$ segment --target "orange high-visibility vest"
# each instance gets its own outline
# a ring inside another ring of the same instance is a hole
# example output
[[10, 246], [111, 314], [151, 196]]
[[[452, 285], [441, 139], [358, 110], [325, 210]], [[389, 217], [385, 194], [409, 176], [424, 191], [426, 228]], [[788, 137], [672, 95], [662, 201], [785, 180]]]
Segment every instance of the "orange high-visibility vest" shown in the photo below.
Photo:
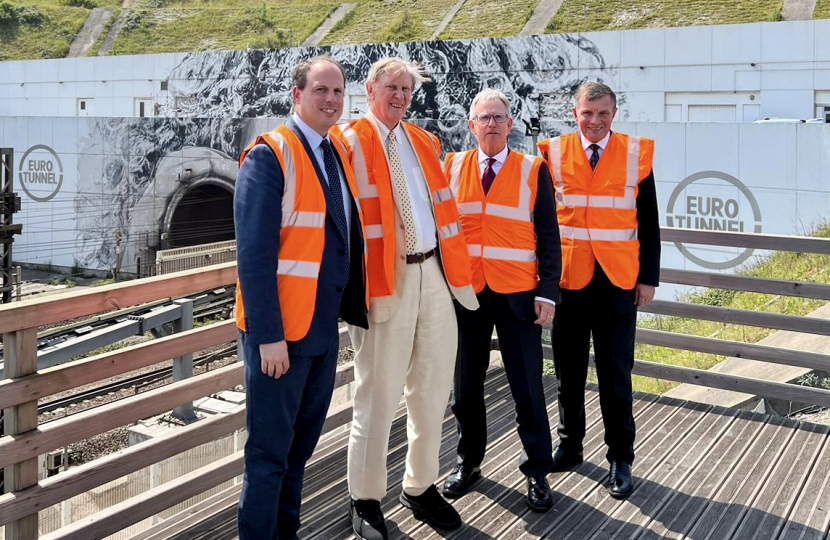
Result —
[[[261, 135], [242, 152], [240, 159], [240, 166], [253, 146], [264, 142], [271, 148], [278, 160], [284, 176], [284, 185], [277, 274], [278, 280], [278, 293], [286, 341], [297, 341], [306, 336], [311, 324], [316, 300], [317, 286], [325, 243], [326, 198], [312, 162], [296, 134], [284, 124], [271, 132]], [[237, 282], [236, 299], [236, 322], [239, 330], [246, 331], [244, 306], [241, 291], [241, 283]], [[361, 211], [356, 194], [356, 182], [350, 167], [344, 166], [346, 179], [360, 215]], [[339, 154], [343, 163], [347, 163], [346, 149], [339, 140], [332, 137], [332, 145]], [[365, 301], [368, 307], [368, 293]]]
[[[368, 257], [368, 285], [370, 298], [376, 298], [394, 295], [394, 274], [396, 250], [395, 219], [395, 205], [389, 168], [384, 145], [377, 127], [368, 118], [362, 118], [340, 126], [341, 135], [348, 148], [350, 160], [354, 167], [358, 193], [365, 221]], [[404, 122], [403, 126], [411, 142], [426, 180], [435, 220], [444, 273], [451, 290], [467, 287], [471, 285], [471, 272], [467, 249], [460, 227], [458, 210], [440, 164], [440, 143], [435, 136], [414, 125]]]
[[599, 262], [613, 284], [627, 290], [635, 287], [639, 271], [639, 247], [636, 202], [639, 183], [649, 175], [652, 169], [654, 140], [613, 132], [595, 170], [592, 171], [578, 132], [540, 142], [538, 146], [549, 165], [555, 189], [562, 248], [562, 275], [560, 284], [562, 288], [575, 290], [584, 288], [592, 280], [595, 260]]
[[538, 281], [538, 270], [536, 254], [537, 245], [533, 217], [538, 185], [539, 168], [545, 163], [541, 158], [510, 151], [486, 197], [482, 186], [480, 166], [477, 160], [478, 150], [471, 150], [464, 153], [448, 154], [445, 161], [445, 169], [451, 189], [456, 196], [463, 230], [471, 260], [474, 290], [478, 294], [487, 284], [495, 292], [506, 294], [536, 289]]

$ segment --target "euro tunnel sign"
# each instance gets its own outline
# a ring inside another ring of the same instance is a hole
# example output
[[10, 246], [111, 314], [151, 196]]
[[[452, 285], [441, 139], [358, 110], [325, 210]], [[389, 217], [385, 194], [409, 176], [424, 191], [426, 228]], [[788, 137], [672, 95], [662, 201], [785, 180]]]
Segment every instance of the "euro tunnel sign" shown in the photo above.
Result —
[[45, 145], [36, 145], [29, 148], [24, 154], [19, 164], [18, 169], [19, 182], [24, 192], [33, 200], [39, 202], [47, 202], [57, 195], [60, 190], [63, 180], [63, 166], [60, 159], [53, 149]]
[[[666, 224], [670, 227], [743, 233], [760, 233], [762, 229], [762, 219], [759, 205], [750, 189], [735, 177], [719, 171], [702, 171], [686, 177], [673, 191], [667, 205]], [[719, 270], [729, 269], [744, 263], [754, 252], [750, 247], [736, 253], [732, 248], [714, 248], [710, 246], [690, 247], [675, 241], [676, 247], [687, 259], [704, 268]]]

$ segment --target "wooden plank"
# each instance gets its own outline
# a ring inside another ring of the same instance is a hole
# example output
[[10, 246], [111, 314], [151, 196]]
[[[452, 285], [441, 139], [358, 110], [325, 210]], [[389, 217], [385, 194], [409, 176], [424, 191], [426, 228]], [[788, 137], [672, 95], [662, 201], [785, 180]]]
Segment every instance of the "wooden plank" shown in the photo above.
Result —
[[830, 254], [830, 239], [781, 235], [746, 233], [737, 233], [721, 231], [699, 231], [690, 229], [661, 227], [661, 238], [662, 242], [668, 242], [735, 247], [745, 247], [781, 251], [823, 254]]
[[[717, 433], [710, 432], [708, 440], [702, 437], [696, 441], [688, 439], [679, 445], [653, 472], [638, 480], [639, 484], [632, 495], [609, 513], [602, 524], [592, 536], [592, 540], [610, 540], [616, 538], [633, 538], [672, 502], [685, 512], [689, 511], [688, 503], [699, 497], [700, 487], [708, 482], [710, 486], [715, 483], [711, 478], [724, 476], [741, 454], [751, 439], [762, 427], [764, 423], [746, 421], [750, 414], [732, 410], [722, 411], [715, 410], [707, 414], [711, 418], [734, 416], [734, 420]], [[689, 497], [688, 493], [695, 493], [696, 497]]]
[[[638, 456], [632, 472], [637, 480], [634, 489], [634, 493], [643, 488], [651, 486], [649, 478], [656, 476], [655, 482], [659, 483], [661, 479], [657, 472], [662, 461], [679, 447], [682, 455], [700, 439], [706, 445], [711, 443], [713, 435], [722, 431], [732, 424], [734, 417], [705, 414], [710, 408], [696, 404], [689, 407], [682, 407], [677, 419], [665, 423], [655, 431], [651, 441]], [[610, 497], [601, 482], [597, 482], [570, 496], [580, 504], [571, 504], [571, 508], [563, 518], [552, 523], [543, 516], [531, 515], [524, 518], [525, 525], [521, 527], [512, 527], [512, 531], [499, 531], [497, 537], [501, 540], [527, 539], [539, 536], [558, 538], [566, 536], [570, 531], [578, 530], [589, 539], [596, 531], [596, 527], [603, 523], [605, 518], [623, 503]]]
[[[750, 510], [756, 498], [764, 487], [765, 480], [773, 474], [782, 462], [782, 457], [790, 445], [803, 442], [803, 435], [792, 428], [794, 422], [780, 421], [781, 429], [770, 438], [760, 441], [765, 450], [755, 457], [754, 462], [744, 463], [741, 472], [736, 471], [709, 504], [707, 509], [689, 531], [688, 536], [715, 538], [726, 540], [732, 538], [735, 531]], [[758, 479], [759, 481], [747, 482], [747, 478]], [[771, 419], [772, 423], [778, 419]]]
[[793, 509], [797, 497], [806, 483], [815, 463], [827, 438], [828, 427], [813, 426], [812, 429], [799, 429], [805, 436], [801, 443], [790, 445], [782, 456], [779, 464], [770, 476], [764, 479], [764, 488], [752, 505], [751, 509], [734, 534], [734, 538], [751, 538], [755, 540], [770, 540], [777, 539]]
[[223, 321], [218, 323], [102, 354], [51, 368], [29, 376], [0, 381], [0, 408], [4, 408], [33, 399], [37, 399], [162, 362], [184, 354], [197, 351], [236, 339], [238, 334], [234, 321]]
[[[11, 377], [22, 377], [37, 372], [37, 328], [27, 328], [20, 330], [4, 333], [4, 357], [6, 374]], [[4, 411], [3, 426], [8, 439], [21, 438], [36, 431], [38, 426], [37, 399], [8, 408]], [[37, 484], [38, 478], [37, 455], [36, 453], [24, 459], [2, 464], [0, 467], [5, 467], [4, 490], [16, 492]], [[31, 512], [6, 525], [5, 536], [6, 540], [34, 540], [38, 534], [38, 513]]]
[[830, 300], [830, 286], [816, 283], [781, 280], [728, 274], [661, 268], [660, 273], [660, 282], [665, 283], [674, 283], [678, 284], [763, 293], [767, 294]]
[[242, 384], [244, 367], [240, 362], [201, 375], [155, 389], [45, 424], [38, 430], [14, 437], [7, 436], [0, 439], [0, 467], [4, 467], [104, 432], [140, 419], [147, 418], [170, 410], [182, 403]]
[[816, 318], [761, 312], [679, 302], [658, 300], [654, 300], [645, 306], [638, 309], [642, 312], [663, 315], [741, 325], [759, 327], [820, 335], [830, 335], [830, 321]]
[[638, 343], [721, 355], [729, 357], [745, 358], [791, 366], [830, 371], [830, 355], [733, 341], [701, 337], [647, 329], [637, 328], [636, 339]]
[[808, 481], [800, 493], [796, 502], [796, 509], [792, 512], [778, 540], [824, 540], [830, 524], [830, 507], [827, 503], [830, 498], [830, 438], [825, 438], [823, 447]]
[[636, 360], [633, 371], [634, 374], [727, 390], [803, 403], [818, 405], [824, 407], [830, 407], [830, 390], [762, 380], [741, 376], [645, 361]]
[[[651, 521], [632, 536], [631, 540], [685, 539], [700, 520], [705, 519], [704, 514], [714, 515], [734, 495], [750, 473], [762, 471], [764, 467], [774, 456], [777, 445], [786, 443], [790, 434], [787, 428], [783, 427], [779, 418], [771, 418], [768, 423], [763, 423], [756, 413], [741, 413], [741, 422], [746, 425], [755, 424], [760, 429], [744, 430], [739, 440], [745, 450], [740, 453], [737, 446], [726, 450], [729, 455], [728, 460], [720, 462], [722, 469], [717, 470], [708, 475], [705, 485], [697, 489], [703, 491], [688, 493], [685, 489], [674, 493], [668, 504], [659, 512], [651, 516]], [[700, 533], [705, 536], [708, 531], [703, 528]]]
[[43, 509], [74, 496], [200, 445], [205, 444], [245, 426], [245, 407], [241, 406], [234, 412], [202, 420], [181, 428], [171, 433], [145, 442], [70, 469], [58, 475], [47, 478], [38, 484], [20, 492], [0, 496], [0, 525], [16, 519], [34, 509]]
[[42, 537], [43, 540], [87, 540], [106, 537], [172, 506], [209, 489], [240, 474], [243, 467], [243, 452], [239, 451], [199, 469], [122, 502]]
[[163, 298], [183, 297], [193, 293], [222, 287], [236, 282], [237, 274], [235, 261], [213, 266], [132, 281], [92, 288], [82, 291], [71, 291], [62, 294], [36, 298], [17, 303], [0, 306], [0, 332], [8, 332], [95, 314], [153, 301]]

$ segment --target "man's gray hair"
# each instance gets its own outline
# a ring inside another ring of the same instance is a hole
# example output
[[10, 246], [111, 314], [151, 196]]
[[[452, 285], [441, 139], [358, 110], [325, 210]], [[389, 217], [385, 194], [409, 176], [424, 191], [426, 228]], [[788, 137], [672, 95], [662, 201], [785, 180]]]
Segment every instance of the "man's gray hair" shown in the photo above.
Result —
[[602, 83], [593, 81], [586, 81], [579, 87], [574, 95], [574, 108], [578, 107], [580, 99], [584, 96], [589, 101], [594, 101], [600, 99], [605, 96], [610, 96], [613, 103], [613, 107], [616, 108], [617, 104], [617, 100], [615, 92], [608, 86]]
[[423, 68], [419, 65], [402, 59], [398, 57], [388, 57], [377, 61], [370, 67], [367, 79], [367, 83], [374, 83], [381, 75], [386, 74], [392, 77], [398, 76], [403, 73], [408, 73], [412, 79], [413, 91], [417, 83], [431, 82], [431, 80], [424, 72]]
[[502, 102], [505, 105], [507, 112], [509, 118], [511, 114], [510, 109], [510, 104], [508, 98], [500, 91], [496, 89], [489, 89], [489, 88], [479, 92], [474, 98], [471, 104], [469, 112], [469, 119], [472, 120], [474, 116], [473, 111], [478, 103], [483, 102], [497, 100]]

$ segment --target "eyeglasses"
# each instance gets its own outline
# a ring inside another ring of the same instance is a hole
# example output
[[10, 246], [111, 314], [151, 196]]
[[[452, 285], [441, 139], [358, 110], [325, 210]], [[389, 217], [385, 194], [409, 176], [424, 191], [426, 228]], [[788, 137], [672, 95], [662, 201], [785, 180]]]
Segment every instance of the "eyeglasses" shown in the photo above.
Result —
[[489, 124], [492, 119], [497, 124], [503, 124], [508, 120], [509, 116], [505, 114], [497, 114], [493, 115], [485, 114], [474, 116], [473, 120], [481, 126], [485, 126]]

